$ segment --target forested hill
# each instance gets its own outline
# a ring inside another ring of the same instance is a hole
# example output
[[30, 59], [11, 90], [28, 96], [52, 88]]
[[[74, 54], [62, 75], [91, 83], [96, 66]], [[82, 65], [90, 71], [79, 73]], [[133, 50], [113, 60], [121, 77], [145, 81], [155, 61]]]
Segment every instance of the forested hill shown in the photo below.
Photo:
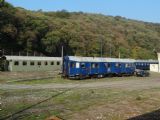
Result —
[[29, 11], [22, 8], [16, 8], [11, 5], [7, 3], [0, 3], [0, 49], [10, 50], [15, 52], [22, 51], [26, 51], [31, 52], [36, 51], [45, 55], [50, 56], [61, 56], [61, 47], [63, 44], [64, 48], [65, 55], [70, 55], [93, 56], [100, 56], [101, 42], [103, 46], [103, 56], [108, 57], [112, 54], [112, 57], [118, 57], [119, 53], [121, 53], [121, 57], [124, 58], [151, 59], [156, 58], [155, 51], [160, 51], [160, 24], [146, 23], [146, 22], [131, 20], [118, 16], [114, 17], [110, 16], [106, 16], [98, 14], [88, 14], [80, 12], [70, 13], [64, 10], [56, 12], [44, 12], [40, 10], [38, 11]]

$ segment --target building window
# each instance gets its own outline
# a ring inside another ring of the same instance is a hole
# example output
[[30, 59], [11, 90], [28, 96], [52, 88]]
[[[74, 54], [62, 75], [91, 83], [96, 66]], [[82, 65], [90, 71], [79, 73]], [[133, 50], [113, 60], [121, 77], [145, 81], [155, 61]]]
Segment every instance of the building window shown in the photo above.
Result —
[[47, 60], [44, 64], [45, 65], [47, 66], [48, 64]]
[[18, 66], [19, 64], [18, 60], [17, 62], [16, 60], [14, 63], [15, 66]]
[[23, 61], [22, 65], [25, 66], [27, 65], [27, 62], [25, 61]]
[[57, 65], [60, 65], [60, 63], [61, 62], [57, 61]]
[[52, 60], [51, 65], [54, 65], [54, 62]]
[[37, 65], [41, 65], [41, 64], [40, 60], [37, 64]]
[[33, 61], [29, 63], [31, 64], [29, 65], [34, 66], [34, 62]]

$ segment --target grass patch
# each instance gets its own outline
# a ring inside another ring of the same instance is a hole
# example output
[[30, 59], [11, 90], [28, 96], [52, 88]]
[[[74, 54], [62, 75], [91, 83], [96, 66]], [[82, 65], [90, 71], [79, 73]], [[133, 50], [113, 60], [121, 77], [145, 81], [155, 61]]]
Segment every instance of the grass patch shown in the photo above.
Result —
[[[108, 106], [104, 109], [108, 109], [107, 107], [108, 107], [113, 110], [109, 110], [112, 113], [111, 111], [115, 110], [119, 110], [122, 106], [137, 107], [141, 109], [140, 112], [144, 112], [147, 110], [151, 110], [155, 108], [155, 106], [159, 104], [158, 98], [159, 100], [160, 98], [157, 94], [157, 92], [160, 96], [159, 88], [146, 90], [140, 91], [142, 90], [127, 91], [116, 89], [105, 89], [100, 88], [98, 89], [78, 89], [66, 92], [66, 93], [62, 95], [52, 99], [44, 103], [40, 104], [22, 114], [26, 117], [23, 118], [24, 120], [29, 119], [37, 119], [42, 120], [47, 117], [54, 115], [60, 116], [65, 118], [70, 119], [74, 118], [74, 114], [77, 113], [79, 114], [84, 111], [89, 111], [93, 107], [94, 109], [104, 105]], [[3, 110], [6, 112], [0, 112], [1, 115], [5, 115], [21, 109], [25, 107], [40, 101], [52, 95], [57, 93], [57, 91], [48, 90], [42, 91], [44, 90], [38, 90], [40, 91], [35, 90], [37, 91], [32, 91], [32, 93], [29, 92], [31, 91], [12, 91], [16, 94], [11, 93], [4, 97], [6, 97], [10, 98], [14, 96], [22, 98], [16, 101], [14, 99], [9, 102], [5, 105], [6, 109]], [[110, 114], [110, 118], [118, 118], [118, 114]], [[128, 115], [130, 113], [126, 113], [120, 109], [121, 113], [120, 116], [122, 117], [123, 113]], [[148, 103], [152, 102], [152, 106], [146, 106], [146, 104], [150, 104]], [[26, 112], [31, 114], [25, 115]], [[158, 99], [152, 99], [153, 97]], [[31, 113], [30, 112], [32, 111], [35, 111]], [[10, 104], [14, 102], [14, 104]], [[24, 96], [29, 95], [26, 97]]]
[[[43, 120], [51, 115], [59, 116], [65, 119], [72, 120], [78, 119], [79, 120], [88, 118], [93, 119], [99, 117], [103, 117], [103, 119], [110, 119], [115, 120], [126, 119], [130, 117], [152, 111], [160, 108], [159, 102], [160, 96], [160, 87], [154, 88], [145, 89], [131, 90], [127, 90], [119, 88], [102, 88], [87, 88], [75, 89], [67, 92], [50, 100], [40, 104], [22, 113], [18, 119], [27, 120], [36, 120], [34, 119]], [[13, 113], [31, 105], [35, 104], [56, 94], [60, 92], [65, 91], [65, 89], [26, 89], [28, 90], [22, 89], [24, 90], [0, 90], [0, 94], [2, 102], [2, 109], [0, 112], [0, 118]], [[11, 83], [14, 84], [40, 84], [59, 83], [63, 84], [70, 83], [94, 83], [98, 82], [111, 81], [132, 80], [136, 80], [135, 82], [139, 80], [149, 80], [152, 78], [158, 79], [160, 74], [151, 74], [151, 76], [142, 78], [140, 77], [118, 77], [98, 79], [80, 80], [69, 80], [60, 78], [59, 76], [53, 79], [39, 80], [26, 81], [16, 82]]]

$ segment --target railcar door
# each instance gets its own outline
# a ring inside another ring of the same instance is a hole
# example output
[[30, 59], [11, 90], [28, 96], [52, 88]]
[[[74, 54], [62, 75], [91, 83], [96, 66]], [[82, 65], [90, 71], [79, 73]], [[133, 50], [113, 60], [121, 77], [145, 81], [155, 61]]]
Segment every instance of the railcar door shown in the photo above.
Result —
[[99, 64], [97, 63], [89, 63], [91, 64], [90, 75], [98, 75], [99, 71]]
[[89, 69], [89, 63], [83, 62], [84, 63], [80, 63], [80, 78], [84, 78], [88, 76], [89, 75], [89, 71], [90, 67]]
[[69, 76], [72, 77], [76, 76], [77, 73], [76, 68], [76, 62], [72, 61], [70, 61], [68, 65], [69, 69]]
[[121, 75], [122, 68], [122, 64], [118, 63], [116, 63], [115, 66], [115, 74], [117, 75]]
[[105, 67], [105, 71], [104, 69], [105, 73], [106, 74], [111, 74], [112, 72], [111, 63], [104, 63]]
[[69, 64], [67, 60], [63, 59], [63, 69], [62, 67], [63, 71], [63, 76], [66, 77], [69, 75], [69, 65], [67, 64]]

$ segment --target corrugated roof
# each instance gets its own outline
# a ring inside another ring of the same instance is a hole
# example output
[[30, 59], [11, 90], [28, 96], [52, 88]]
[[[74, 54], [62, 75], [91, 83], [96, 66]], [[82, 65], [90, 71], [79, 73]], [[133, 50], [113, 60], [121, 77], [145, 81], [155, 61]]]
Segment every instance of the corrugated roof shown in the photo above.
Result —
[[63, 59], [60, 57], [44, 57], [30, 56], [5, 56], [6, 58], [6, 60], [20, 60], [33, 61], [31, 60], [36, 61], [60, 61]]
[[112, 58], [108, 58], [94, 57], [87, 57], [73, 56], [69, 56], [69, 59], [72, 61], [86, 62], [135, 62], [135, 60], [133, 59], [126, 59]]

